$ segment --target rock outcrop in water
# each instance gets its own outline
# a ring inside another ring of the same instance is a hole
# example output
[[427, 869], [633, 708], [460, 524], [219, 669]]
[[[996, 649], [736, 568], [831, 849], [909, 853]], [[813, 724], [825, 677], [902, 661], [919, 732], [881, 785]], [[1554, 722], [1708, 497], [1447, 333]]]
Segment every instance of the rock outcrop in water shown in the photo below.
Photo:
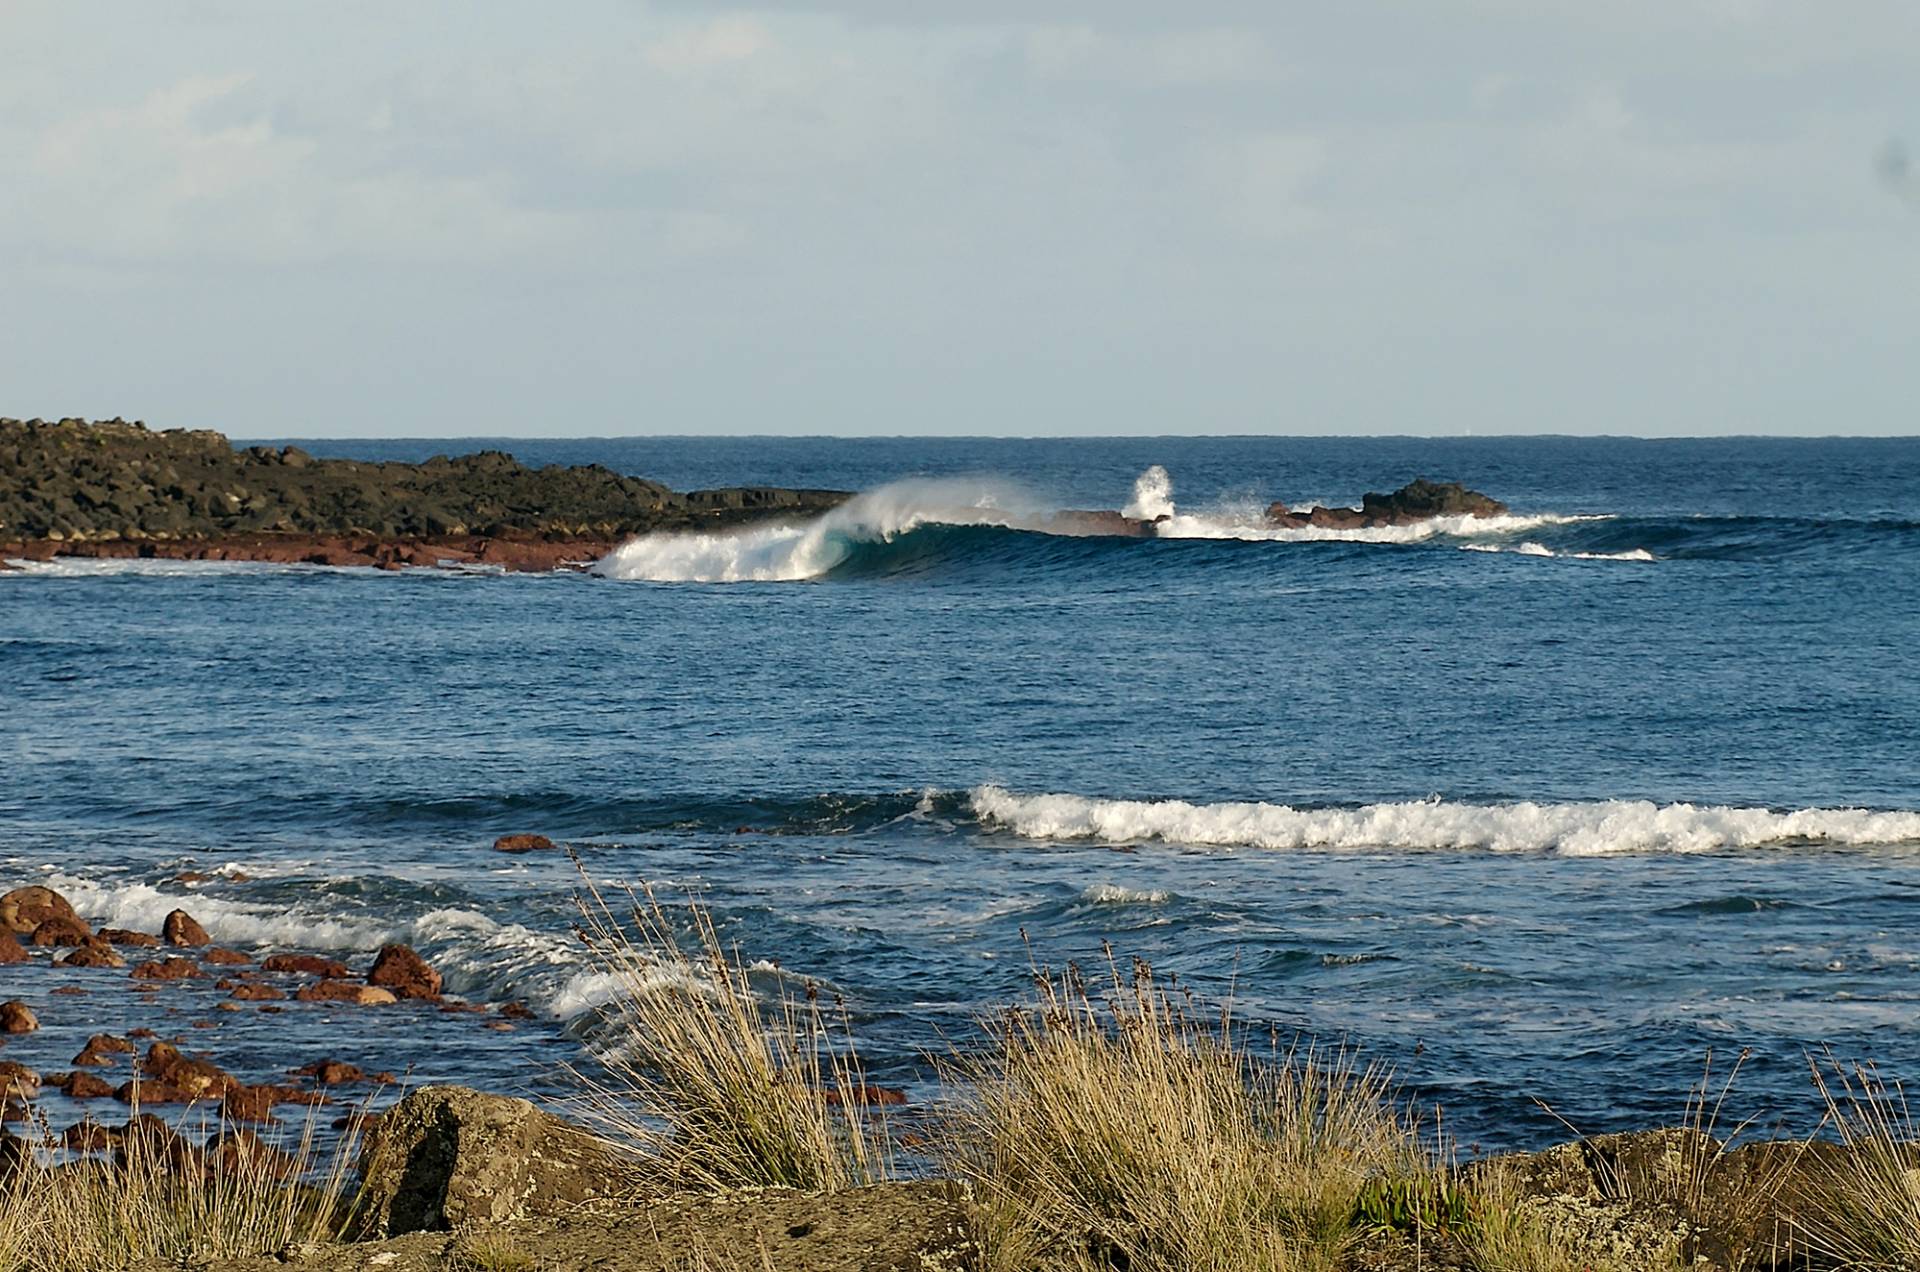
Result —
[[385, 565], [478, 561], [513, 568], [551, 568], [562, 559], [596, 556], [622, 538], [647, 531], [722, 527], [776, 516], [818, 514], [846, 500], [844, 492], [757, 487], [681, 492], [600, 466], [528, 468], [499, 450], [412, 464], [317, 459], [296, 447], [236, 449], [220, 432], [148, 429], [140, 423], [0, 419], [0, 543], [24, 555], [154, 556]]
[[1388, 494], [1370, 492], [1364, 495], [1359, 509], [1316, 506], [1308, 510], [1294, 510], [1281, 501], [1268, 506], [1268, 520], [1287, 528], [1361, 529], [1407, 525], [1440, 517], [1489, 517], [1507, 514], [1506, 504], [1457, 483], [1434, 483], [1422, 477]]

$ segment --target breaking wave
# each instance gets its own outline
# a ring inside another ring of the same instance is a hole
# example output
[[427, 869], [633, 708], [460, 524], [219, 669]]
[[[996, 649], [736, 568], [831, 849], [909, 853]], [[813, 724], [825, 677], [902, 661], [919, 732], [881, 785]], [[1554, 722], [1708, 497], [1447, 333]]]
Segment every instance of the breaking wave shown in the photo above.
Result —
[[1068, 794], [1021, 795], [986, 785], [970, 793], [970, 808], [983, 822], [1035, 840], [1090, 840], [1115, 844], [1147, 840], [1205, 847], [1342, 850], [1476, 850], [1500, 853], [1552, 853], [1571, 856], [1698, 853], [1769, 847], [1920, 847], [1920, 812], [1855, 809], [1807, 809], [1783, 812], [1768, 809], [1619, 800], [1582, 803], [1519, 802], [1487, 805], [1431, 800], [1349, 807], [1297, 808], [1283, 804], [1108, 800]]

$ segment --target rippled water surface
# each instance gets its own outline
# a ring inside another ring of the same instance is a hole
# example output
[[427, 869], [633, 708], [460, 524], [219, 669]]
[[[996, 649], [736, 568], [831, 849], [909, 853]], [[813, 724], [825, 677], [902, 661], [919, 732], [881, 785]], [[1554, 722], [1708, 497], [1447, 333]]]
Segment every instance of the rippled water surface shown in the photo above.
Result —
[[[1708, 1051], [1750, 1048], [1741, 1111], [1807, 1119], [1806, 1053], [1826, 1045], [1912, 1079], [1920, 1069], [1920, 441], [1339, 440], [630, 440], [496, 443], [530, 462], [599, 462], [681, 486], [769, 482], [869, 491], [830, 522], [700, 543], [642, 542], [587, 577], [78, 562], [0, 575], [0, 849], [12, 882], [49, 881], [98, 922], [149, 927], [183, 903], [226, 945], [367, 954], [392, 938], [413, 942], [475, 1000], [525, 1000], [540, 1017], [509, 1032], [418, 1008], [210, 1014], [199, 989], [144, 1002], [125, 982], [23, 967], [0, 972], [48, 1025], [7, 1056], [60, 1069], [87, 1033], [158, 1013], [231, 1066], [261, 1076], [317, 1055], [555, 1096], [606, 991], [569, 929], [575, 876], [563, 857], [494, 854], [494, 835], [533, 830], [574, 845], [594, 877], [699, 891], [746, 954], [844, 993], [882, 1079], [928, 1089], [924, 1053], [965, 1037], [978, 1011], [1024, 992], [1030, 964], [1142, 954], [1282, 1030], [1351, 1039], [1482, 1144], [1537, 1143], [1569, 1122], [1593, 1131], [1674, 1118]], [[1501, 522], [1325, 539], [1270, 535], [1256, 515], [1270, 498], [1347, 504], [1418, 475], [1465, 480], [1512, 505]], [[1063, 538], [1034, 530], [1054, 508], [1121, 507], [1153, 464], [1171, 474], [1169, 538]], [[412, 460], [471, 444], [307, 443], [315, 451]], [[179, 884], [176, 875], [224, 866], [250, 877]]]

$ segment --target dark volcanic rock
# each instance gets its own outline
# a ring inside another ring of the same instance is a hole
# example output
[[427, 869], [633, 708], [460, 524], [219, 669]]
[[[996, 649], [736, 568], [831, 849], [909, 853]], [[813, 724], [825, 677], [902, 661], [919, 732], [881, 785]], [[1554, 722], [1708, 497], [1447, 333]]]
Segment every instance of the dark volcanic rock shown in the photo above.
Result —
[[[652, 530], [708, 527], [826, 510], [845, 500], [843, 492], [752, 488], [676, 493], [658, 483], [597, 466], [528, 468], [498, 450], [413, 464], [318, 460], [294, 448], [235, 448], [219, 432], [150, 431], [139, 423], [67, 421], [0, 420], [0, 541], [51, 552], [99, 551], [102, 544], [135, 543], [159, 555], [180, 556], [179, 540], [214, 543], [224, 559], [275, 559], [276, 546], [298, 553], [284, 558], [332, 564], [435, 565], [442, 559], [485, 559], [488, 540], [606, 541]], [[313, 536], [362, 536], [371, 543], [314, 544]], [[432, 541], [464, 540], [448, 552]]]
[[1422, 477], [1389, 494], [1370, 492], [1363, 496], [1361, 509], [1316, 507], [1309, 510], [1293, 510], [1281, 501], [1271, 505], [1266, 512], [1269, 520], [1284, 527], [1346, 530], [1410, 524], [1443, 516], [1491, 517], [1507, 513], [1507, 505], [1457, 483], [1433, 483]]

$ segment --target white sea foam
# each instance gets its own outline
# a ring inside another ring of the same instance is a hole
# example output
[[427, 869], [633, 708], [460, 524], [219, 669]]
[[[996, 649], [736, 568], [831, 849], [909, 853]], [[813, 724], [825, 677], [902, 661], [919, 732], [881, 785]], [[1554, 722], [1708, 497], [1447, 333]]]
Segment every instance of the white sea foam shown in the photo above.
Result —
[[1358, 808], [1301, 809], [1279, 804], [1104, 800], [1068, 794], [1020, 795], [988, 785], [971, 792], [972, 810], [984, 821], [1033, 839], [1120, 842], [1147, 840], [1211, 847], [1343, 850], [1471, 850], [1596, 855], [1636, 853], [1693, 853], [1787, 845], [1920, 847], [1920, 812], [1822, 808], [1779, 813], [1768, 809], [1616, 800], [1586, 803], [1512, 803], [1480, 805], [1437, 800], [1369, 805]]
[[1130, 518], [1149, 520], [1174, 514], [1175, 508], [1172, 498], [1172, 482], [1168, 471], [1160, 465], [1152, 465], [1136, 479], [1130, 501], [1123, 511], [1123, 515]]
[[858, 542], [886, 542], [926, 524], [987, 525], [1034, 528], [1042, 516], [1006, 485], [959, 480], [912, 480], [881, 486], [811, 520], [760, 525], [718, 533], [651, 533], [629, 541], [592, 566], [590, 572], [614, 579], [677, 582], [795, 581], [820, 577], [845, 560]]
[[[307, 912], [298, 907], [252, 903], [198, 894], [191, 898], [192, 913], [218, 944], [252, 945], [301, 950], [355, 951], [376, 949], [386, 942], [404, 938], [392, 925], [367, 920], [343, 919]], [[168, 912], [182, 905], [183, 897], [140, 882], [104, 882], [54, 871], [46, 875], [44, 882], [67, 897], [80, 912], [101, 925], [157, 932]]]
[[175, 560], [160, 558], [99, 558], [58, 557], [45, 561], [6, 559], [9, 570], [0, 571], [0, 576], [82, 578], [125, 576], [158, 577], [202, 577], [228, 575], [269, 574], [339, 568], [374, 572], [371, 567], [325, 567], [302, 564], [268, 562]]
[[1470, 543], [1461, 545], [1462, 550], [1489, 553], [1508, 553], [1529, 556], [1596, 561], [1652, 562], [1658, 559], [1650, 552], [1639, 548], [1610, 553], [1570, 551], [1558, 551], [1532, 541], [1524, 541], [1514, 546], [1490, 543]]
[[1117, 906], [1138, 905], [1156, 905], [1166, 903], [1173, 896], [1169, 891], [1136, 889], [1114, 884], [1100, 884], [1087, 887], [1080, 893], [1080, 899], [1084, 904]]

